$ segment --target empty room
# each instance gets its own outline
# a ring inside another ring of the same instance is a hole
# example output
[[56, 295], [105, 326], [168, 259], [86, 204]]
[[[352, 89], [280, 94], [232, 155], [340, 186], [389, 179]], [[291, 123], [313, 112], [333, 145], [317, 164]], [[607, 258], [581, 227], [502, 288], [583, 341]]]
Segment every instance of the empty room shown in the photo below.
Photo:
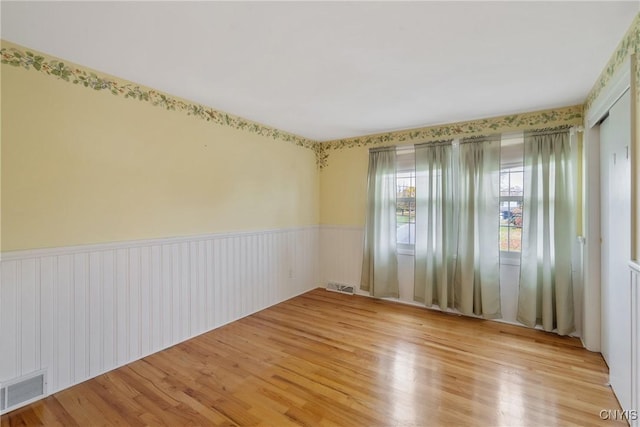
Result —
[[241, 1], [0, 1], [0, 425], [55, 425], [468, 426], [640, 425], [640, 4], [636, 1], [249, 2]]

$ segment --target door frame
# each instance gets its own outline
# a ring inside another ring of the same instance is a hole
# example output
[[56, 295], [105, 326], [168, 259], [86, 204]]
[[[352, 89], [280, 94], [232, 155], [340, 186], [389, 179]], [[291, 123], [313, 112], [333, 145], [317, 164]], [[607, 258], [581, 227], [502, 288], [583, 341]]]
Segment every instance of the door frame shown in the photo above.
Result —
[[600, 352], [602, 347], [602, 336], [601, 325], [602, 321], [601, 274], [601, 250], [600, 181], [601, 177], [600, 166], [600, 133], [599, 124], [606, 116], [609, 110], [615, 103], [631, 86], [631, 58], [627, 58], [594, 101], [585, 115], [585, 129], [583, 139], [583, 153], [584, 171], [582, 185], [584, 196], [583, 222], [585, 242], [583, 271], [582, 332], [581, 337], [584, 347], [591, 351]]

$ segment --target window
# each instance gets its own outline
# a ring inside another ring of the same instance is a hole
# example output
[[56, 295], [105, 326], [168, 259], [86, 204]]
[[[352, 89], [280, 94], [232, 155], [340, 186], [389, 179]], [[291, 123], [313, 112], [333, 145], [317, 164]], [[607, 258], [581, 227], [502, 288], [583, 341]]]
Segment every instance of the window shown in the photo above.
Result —
[[501, 169], [500, 182], [500, 250], [504, 252], [521, 252], [522, 223], [523, 191], [523, 167], [516, 167], [505, 168]]
[[523, 190], [524, 186], [523, 177], [524, 173], [523, 166], [523, 151], [524, 143], [522, 133], [503, 136], [501, 146], [500, 202], [499, 207], [500, 234], [499, 239], [500, 250], [504, 258], [518, 258], [521, 251], [523, 216]]
[[[499, 212], [499, 240], [500, 250], [504, 259], [511, 258], [515, 261], [506, 261], [510, 263], [515, 262], [521, 252], [523, 195], [523, 137], [522, 132], [503, 136], [501, 146], [501, 162]], [[414, 248], [415, 241], [416, 189], [415, 156], [413, 148], [397, 147], [396, 198], [396, 219], [397, 231], [396, 242], [400, 250], [405, 250], [408, 255]]]
[[400, 147], [397, 150], [396, 198], [396, 204], [397, 244], [400, 249], [412, 250], [415, 243], [415, 204], [416, 200], [415, 183], [415, 163], [413, 147], [410, 148]]
[[415, 172], [398, 172], [396, 180], [397, 185], [396, 206], [397, 236], [397, 243], [403, 245], [414, 245], [415, 241]]

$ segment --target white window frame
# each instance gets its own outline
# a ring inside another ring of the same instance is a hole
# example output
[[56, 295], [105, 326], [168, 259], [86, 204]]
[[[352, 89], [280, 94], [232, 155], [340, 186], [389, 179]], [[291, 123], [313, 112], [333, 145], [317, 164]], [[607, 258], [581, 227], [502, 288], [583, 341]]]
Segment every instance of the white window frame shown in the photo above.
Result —
[[[500, 250], [500, 260], [501, 264], [520, 265], [521, 251], [510, 251]], [[519, 202], [523, 205], [523, 196], [500, 196], [499, 201], [500, 205], [504, 202]], [[522, 229], [523, 227], [519, 227]]]
[[[400, 146], [396, 147], [397, 156], [396, 185], [398, 185], [398, 178], [400, 174], [408, 173], [413, 175], [414, 183], [414, 189], [415, 187], [415, 154], [413, 146]], [[414, 218], [414, 243], [400, 243], [396, 240], [398, 255], [414, 255], [415, 243], [415, 215]], [[414, 213], [415, 211], [415, 193], [414, 197], [404, 198], [403, 199], [397, 198], [396, 201], [396, 207], [400, 201], [406, 199], [414, 199]]]
[[[500, 173], [502, 174], [507, 170], [513, 168], [524, 168], [524, 160], [523, 156], [524, 144], [524, 137], [523, 132], [516, 132], [502, 135], [501, 154], [501, 164]], [[517, 252], [513, 251], [506, 251], [500, 250], [500, 263], [508, 265], [520, 265], [521, 251]], [[504, 202], [519, 202], [524, 206], [524, 181], [523, 184], [523, 196], [499, 196], [499, 207]], [[520, 148], [515, 148], [519, 146], [520, 144]]]

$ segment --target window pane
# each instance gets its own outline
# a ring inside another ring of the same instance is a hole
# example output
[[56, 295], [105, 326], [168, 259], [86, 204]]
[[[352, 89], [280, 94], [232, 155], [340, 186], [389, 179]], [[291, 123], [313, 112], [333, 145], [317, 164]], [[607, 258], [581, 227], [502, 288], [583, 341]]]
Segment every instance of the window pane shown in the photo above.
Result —
[[524, 175], [522, 166], [502, 168], [500, 178], [500, 196], [501, 198], [499, 207], [500, 239], [499, 243], [501, 251], [510, 252], [521, 252], [522, 221], [523, 187], [524, 187], [523, 176]]
[[397, 244], [413, 245], [415, 242], [415, 172], [403, 172], [397, 174], [396, 214], [397, 228]]
[[522, 200], [515, 201], [511, 200], [509, 201], [500, 201], [500, 243], [500, 251], [517, 252], [521, 252], [522, 220]]
[[523, 196], [523, 171], [516, 172], [512, 171], [510, 173], [509, 196]]
[[509, 209], [510, 225], [517, 227], [522, 227], [522, 201], [509, 201]]
[[500, 196], [508, 196], [509, 194], [509, 173], [507, 172], [502, 172], [500, 176]]
[[404, 223], [402, 224], [398, 223], [397, 232], [397, 244], [415, 245], [415, 223]]
[[507, 226], [501, 226], [500, 229], [500, 250], [503, 251], [509, 251], [509, 233], [511, 228]]
[[521, 252], [521, 243], [522, 227], [510, 227], [509, 252]]

